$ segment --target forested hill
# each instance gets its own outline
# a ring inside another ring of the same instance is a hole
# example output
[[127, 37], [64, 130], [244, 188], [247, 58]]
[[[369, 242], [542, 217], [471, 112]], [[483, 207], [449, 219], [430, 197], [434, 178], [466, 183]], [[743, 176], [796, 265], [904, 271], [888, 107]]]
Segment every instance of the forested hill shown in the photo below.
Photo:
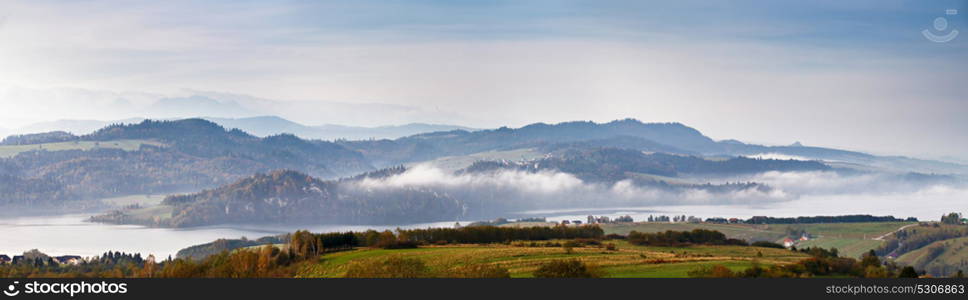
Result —
[[148, 219], [139, 220], [127, 218], [120, 214], [112, 214], [96, 217], [97, 221], [124, 223], [137, 223], [155, 226], [181, 227], [233, 223], [307, 223], [378, 224], [383, 223], [396, 224], [459, 218], [463, 207], [461, 202], [446, 195], [422, 188], [361, 189], [357, 187], [350, 181], [324, 181], [296, 171], [280, 170], [264, 174], [260, 173], [221, 187], [192, 194], [167, 197], [162, 204], [174, 207], [170, 218]]
[[351, 175], [373, 169], [361, 154], [331, 142], [303, 140], [291, 134], [282, 134], [259, 138], [237, 129], [228, 130], [217, 124], [201, 119], [186, 119], [174, 121], [157, 121], [147, 120], [138, 124], [108, 126], [89, 135], [83, 136], [82, 140], [104, 141], [130, 139], [152, 139], [162, 141], [169, 147], [190, 155], [207, 158], [226, 157], [242, 158], [260, 162], [276, 169], [292, 169], [304, 171], [315, 176], [334, 177]]
[[476, 173], [510, 169], [530, 171], [554, 170], [573, 174], [586, 181], [601, 182], [614, 182], [626, 179], [635, 174], [647, 174], [671, 177], [678, 177], [684, 175], [716, 175], [723, 176], [749, 174], [771, 171], [822, 171], [832, 169], [823, 163], [812, 161], [754, 159], [742, 157], [723, 160], [708, 160], [700, 157], [659, 153], [646, 154], [640, 151], [614, 148], [600, 148], [596, 149], [569, 149], [555, 156], [522, 163], [487, 161], [476, 162], [462, 172]]
[[[91, 199], [134, 194], [157, 194], [217, 187], [256, 173], [279, 169], [291, 169], [326, 178], [334, 178], [353, 175], [374, 169], [360, 153], [331, 142], [303, 140], [291, 135], [281, 135], [259, 138], [238, 130], [228, 130], [214, 123], [199, 119], [173, 121], [145, 121], [138, 124], [108, 126], [96, 132], [57, 145], [61, 149], [52, 149], [41, 144], [35, 150], [24, 152], [9, 158], [0, 158], [0, 177], [7, 178], [0, 185], [0, 205], [11, 205], [35, 207], [56, 206], [66, 201]], [[47, 135], [42, 138], [64, 138], [57, 135]]]
[[546, 147], [561, 143], [585, 142], [595, 144], [600, 143], [623, 144], [640, 150], [655, 151], [689, 152], [693, 149], [704, 149], [716, 146], [715, 142], [694, 129], [678, 123], [645, 123], [632, 119], [625, 119], [602, 124], [591, 122], [568, 122], [551, 125], [542, 123], [538, 123], [515, 129], [504, 127], [496, 129], [470, 132], [459, 130], [421, 134], [394, 140], [340, 141], [342, 145], [360, 151], [378, 167], [431, 159], [444, 156], [461, 155], [493, 150], [504, 150], [535, 147]]

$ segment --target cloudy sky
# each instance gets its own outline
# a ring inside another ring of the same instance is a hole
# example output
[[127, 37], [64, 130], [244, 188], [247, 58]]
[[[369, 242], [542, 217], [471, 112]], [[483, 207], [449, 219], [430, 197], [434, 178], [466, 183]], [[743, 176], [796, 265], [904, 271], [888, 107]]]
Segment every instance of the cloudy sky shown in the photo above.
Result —
[[[519, 126], [530, 123], [581, 120], [603, 121], [631, 117], [646, 121], [676, 121], [695, 127], [711, 137], [769, 144], [794, 143], [935, 158], [945, 156], [968, 160], [968, 36], [940, 44], [925, 39], [922, 29], [941, 35], [953, 30], [968, 31], [968, 1], [557, 1], [101, 1], [0, 1], [0, 128], [15, 128], [33, 122], [58, 119], [117, 119], [152, 116], [152, 103], [165, 98], [189, 97], [217, 99], [241, 115], [275, 114], [307, 124], [385, 125], [412, 122], [450, 123], [478, 127]], [[932, 29], [939, 16], [948, 21], [944, 32]], [[955, 15], [946, 15], [946, 9], [958, 9]]]

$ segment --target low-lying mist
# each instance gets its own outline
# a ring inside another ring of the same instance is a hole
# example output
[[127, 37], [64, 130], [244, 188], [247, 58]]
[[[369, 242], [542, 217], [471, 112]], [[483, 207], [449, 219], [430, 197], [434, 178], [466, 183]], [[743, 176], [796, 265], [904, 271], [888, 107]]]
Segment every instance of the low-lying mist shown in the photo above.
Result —
[[[839, 215], [849, 213], [895, 215], [901, 217], [937, 218], [942, 212], [957, 211], [968, 203], [968, 189], [963, 182], [955, 180], [938, 180], [884, 173], [861, 173], [849, 174], [834, 171], [812, 172], [768, 172], [750, 175], [699, 181], [700, 185], [654, 185], [637, 183], [631, 179], [610, 183], [586, 182], [569, 173], [551, 171], [529, 172], [510, 170], [480, 173], [453, 173], [428, 165], [417, 165], [402, 173], [383, 178], [366, 178], [355, 183], [358, 188], [369, 189], [408, 188], [429, 188], [445, 193], [464, 203], [466, 217], [490, 218], [500, 216], [511, 216], [512, 212], [543, 210], [563, 210], [585, 208], [661, 208], [677, 207], [677, 211], [688, 211], [690, 207], [720, 207], [715, 210], [704, 209], [696, 215], [717, 216], [715, 211], [722, 211], [724, 216], [746, 217], [757, 215], [797, 216], [802, 215]], [[734, 184], [738, 182], [758, 184]], [[716, 188], [701, 185], [707, 183]]]

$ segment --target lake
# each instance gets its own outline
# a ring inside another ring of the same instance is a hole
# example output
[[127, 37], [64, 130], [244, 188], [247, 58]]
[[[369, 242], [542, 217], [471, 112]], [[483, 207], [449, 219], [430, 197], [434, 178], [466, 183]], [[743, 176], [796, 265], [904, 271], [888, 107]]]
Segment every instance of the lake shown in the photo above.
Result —
[[[306, 229], [316, 232], [379, 230], [401, 228], [451, 227], [456, 221], [401, 225], [327, 225], [305, 226], [227, 225], [183, 229], [153, 228], [131, 225], [114, 225], [83, 222], [91, 214], [69, 214], [71, 215], [0, 218], [0, 254], [14, 255], [35, 248], [52, 255], [72, 255], [91, 256], [98, 255], [108, 250], [147, 254], [153, 254], [162, 259], [188, 246], [210, 242], [220, 238], [255, 238]], [[630, 215], [637, 221], [645, 220], [650, 215], [691, 215], [702, 218], [713, 217], [727, 217], [748, 218], [752, 216], [764, 216], [785, 217], [852, 214], [891, 215], [901, 218], [916, 217], [922, 220], [938, 220], [941, 215], [954, 211], [962, 211], [968, 204], [968, 193], [964, 190], [941, 189], [930, 189], [913, 194], [867, 195], [860, 194], [844, 195], [805, 196], [792, 201], [743, 205], [709, 205], [653, 206], [532, 211], [514, 214], [518, 216], [546, 217], [549, 221], [572, 220], [586, 220], [587, 214], [611, 216]]]
[[371, 229], [381, 230], [386, 229], [405, 228], [449, 227], [454, 225], [455, 221], [404, 225], [373, 225], [365, 226], [343, 225], [291, 226], [240, 225], [212, 226], [182, 229], [162, 228], [152, 228], [134, 225], [116, 225], [84, 222], [91, 214], [68, 214], [70, 215], [0, 218], [0, 254], [17, 255], [34, 248], [50, 255], [79, 255], [85, 257], [99, 255], [107, 251], [120, 251], [132, 253], [153, 254], [161, 260], [170, 255], [175, 256], [177, 251], [189, 246], [210, 242], [220, 238], [238, 238], [245, 237], [253, 239], [265, 236], [291, 232], [300, 229], [307, 229], [313, 232], [356, 231]]

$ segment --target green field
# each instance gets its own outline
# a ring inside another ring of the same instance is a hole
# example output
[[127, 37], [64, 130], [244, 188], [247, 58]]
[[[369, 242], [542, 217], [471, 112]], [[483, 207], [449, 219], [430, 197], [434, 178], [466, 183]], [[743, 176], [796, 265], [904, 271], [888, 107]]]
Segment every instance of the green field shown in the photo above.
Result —
[[152, 206], [159, 205], [164, 199], [168, 195], [162, 194], [157, 195], [133, 195], [123, 196], [108, 198], [101, 199], [102, 202], [109, 205], [118, 207], [122, 207], [131, 205], [148, 206]]
[[610, 241], [617, 245], [617, 251], [610, 251], [598, 246], [575, 247], [572, 253], [567, 253], [562, 247], [522, 247], [501, 244], [483, 245], [459, 245], [429, 246], [413, 249], [392, 250], [368, 248], [328, 254], [322, 257], [319, 263], [307, 266], [299, 272], [298, 277], [342, 277], [352, 263], [395, 256], [421, 259], [433, 272], [444, 272], [463, 265], [480, 264], [492, 264], [508, 269], [513, 278], [532, 277], [535, 270], [542, 264], [552, 260], [576, 258], [601, 270], [609, 277], [687, 277], [687, 272], [703, 265], [723, 265], [735, 270], [742, 270], [754, 264], [767, 265], [787, 264], [806, 258], [803, 254], [781, 249], [735, 246], [698, 246], [673, 248], [633, 246], [623, 241]]
[[103, 141], [99, 142], [91, 141], [78, 141], [51, 143], [28, 145], [6, 145], [0, 146], [0, 158], [7, 158], [15, 156], [20, 153], [37, 150], [48, 151], [81, 150], [87, 151], [98, 148], [106, 148], [119, 149], [127, 151], [137, 151], [142, 145], [165, 146], [162, 143], [148, 140], [117, 140], [113, 141]]
[[729, 237], [751, 241], [764, 241], [781, 242], [787, 235], [789, 229], [805, 230], [813, 239], [806, 241], [798, 241], [796, 248], [809, 247], [837, 248], [844, 257], [858, 257], [862, 254], [881, 245], [883, 241], [875, 239], [907, 225], [915, 223], [908, 222], [836, 223], [814, 224], [770, 224], [762, 225], [740, 224], [690, 223], [658, 223], [604, 224], [603, 229], [608, 233], [627, 234], [631, 231], [648, 232], [657, 232], [669, 230], [682, 231], [697, 229], [703, 229], [720, 231]]

